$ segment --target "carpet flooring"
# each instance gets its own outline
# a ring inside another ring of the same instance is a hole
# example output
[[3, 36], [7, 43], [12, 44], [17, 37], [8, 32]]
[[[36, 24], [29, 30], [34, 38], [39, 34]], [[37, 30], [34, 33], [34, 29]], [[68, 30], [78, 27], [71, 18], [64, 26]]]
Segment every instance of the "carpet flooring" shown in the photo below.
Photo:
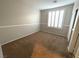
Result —
[[66, 38], [61, 36], [56, 35], [43, 32], [38, 32], [36, 33], [35, 33], [31, 35], [25, 37], [14, 41], [6, 44], [4, 45], [2, 45], [2, 47], [4, 58], [64, 58], [69, 57], [68, 54], [67, 49], [68, 43]]

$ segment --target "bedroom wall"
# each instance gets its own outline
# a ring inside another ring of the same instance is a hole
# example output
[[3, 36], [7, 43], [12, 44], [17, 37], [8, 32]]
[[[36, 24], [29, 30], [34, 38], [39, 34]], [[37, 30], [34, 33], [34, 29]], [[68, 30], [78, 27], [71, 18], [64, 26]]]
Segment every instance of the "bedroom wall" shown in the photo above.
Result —
[[[64, 36], [67, 37], [69, 26], [71, 19], [72, 12], [73, 8], [73, 4], [71, 4], [69, 5], [60, 7], [51, 9], [43, 10], [41, 10], [41, 22], [40, 20], [41, 26], [40, 24], [41, 31], [42, 31], [55, 34], [58, 35]], [[56, 29], [52, 28], [54, 29], [48, 27], [48, 12], [51, 10], [57, 10], [58, 9], [65, 9], [65, 12], [63, 25], [62, 30]]]
[[40, 15], [39, 17], [40, 14], [38, 9], [34, 6], [35, 4], [34, 3], [29, 1], [30, 0], [0, 0], [0, 42], [2, 45], [15, 40], [23, 37], [29, 35], [38, 31], [39, 31], [39, 19]]

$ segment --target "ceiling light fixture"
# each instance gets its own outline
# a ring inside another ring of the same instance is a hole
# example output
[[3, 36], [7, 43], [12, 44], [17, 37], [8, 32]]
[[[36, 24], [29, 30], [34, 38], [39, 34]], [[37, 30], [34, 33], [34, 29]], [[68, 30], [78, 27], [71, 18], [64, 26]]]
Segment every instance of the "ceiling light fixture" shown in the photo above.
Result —
[[57, 3], [57, 0], [54, 0], [53, 3]]

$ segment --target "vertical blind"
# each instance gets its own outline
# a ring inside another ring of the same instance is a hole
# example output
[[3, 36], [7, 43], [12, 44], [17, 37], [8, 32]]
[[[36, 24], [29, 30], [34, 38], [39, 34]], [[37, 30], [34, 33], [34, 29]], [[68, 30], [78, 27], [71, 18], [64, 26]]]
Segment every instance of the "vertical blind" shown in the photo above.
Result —
[[48, 16], [48, 27], [61, 28], [62, 28], [63, 18], [64, 14], [64, 10], [57, 10], [55, 11], [49, 11]]

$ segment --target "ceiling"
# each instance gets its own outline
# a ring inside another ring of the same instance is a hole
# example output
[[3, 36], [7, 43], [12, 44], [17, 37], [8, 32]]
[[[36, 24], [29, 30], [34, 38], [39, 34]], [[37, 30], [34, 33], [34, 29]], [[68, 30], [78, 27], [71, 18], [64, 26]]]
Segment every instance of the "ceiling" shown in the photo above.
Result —
[[[28, 5], [31, 4], [31, 6], [38, 8], [41, 10], [43, 9], [47, 9], [57, 7], [66, 5], [74, 3], [75, 0], [57, 0], [57, 3], [52, 2], [56, 0], [22, 0], [20, 1], [24, 1], [24, 3]], [[25, 1], [26, 1], [26, 2], [25, 3]]]
[[74, 3], [75, 0], [57, 0], [57, 2], [56, 3], [52, 2], [56, 0], [41, 0], [39, 1], [40, 5], [39, 3], [40, 9], [47, 9], [57, 7], [66, 5]]

